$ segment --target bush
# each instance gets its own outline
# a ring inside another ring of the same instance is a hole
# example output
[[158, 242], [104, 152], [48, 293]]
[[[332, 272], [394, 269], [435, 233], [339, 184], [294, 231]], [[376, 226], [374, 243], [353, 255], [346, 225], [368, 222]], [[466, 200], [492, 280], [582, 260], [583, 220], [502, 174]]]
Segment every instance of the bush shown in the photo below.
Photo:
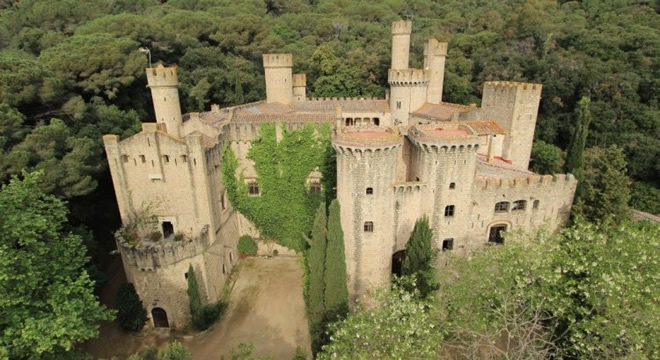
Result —
[[226, 307], [226, 305], [224, 302], [220, 302], [216, 304], [210, 304], [202, 307], [202, 308], [198, 315], [193, 317], [193, 326], [198, 330], [206, 330], [214, 323], [218, 320]]
[[117, 300], [116, 302], [118, 310], [117, 318], [121, 327], [126, 331], [137, 332], [142, 329], [147, 319], [147, 314], [139, 297], [135, 290], [134, 285], [130, 283], [120, 285], [117, 295]]
[[149, 237], [152, 242], [156, 242], [160, 240], [162, 236], [160, 232], [159, 231], [155, 231], [150, 233]]
[[244, 253], [252, 256], [256, 255], [257, 251], [257, 245], [253, 238], [248, 235], [244, 235], [239, 238], [238, 245], [238, 250], [240, 253]]

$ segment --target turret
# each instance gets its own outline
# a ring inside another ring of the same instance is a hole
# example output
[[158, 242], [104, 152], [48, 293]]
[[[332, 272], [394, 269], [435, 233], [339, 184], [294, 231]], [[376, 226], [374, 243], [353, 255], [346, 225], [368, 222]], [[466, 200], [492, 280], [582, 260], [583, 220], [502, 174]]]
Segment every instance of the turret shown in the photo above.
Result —
[[294, 101], [301, 102], [306, 100], [306, 73], [293, 74], [293, 93]]
[[279, 103], [287, 105], [293, 103], [293, 90], [292, 67], [293, 63], [292, 54], [263, 54], [263, 64], [265, 72], [267, 103]]
[[333, 146], [336, 150], [337, 166], [337, 196], [341, 209], [341, 222], [344, 235], [348, 290], [351, 303], [362, 295], [366, 295], [373, 290], [387, 286], [390, 282], [392, 253], [394, 248], [394, 211], [393, 186], [396, 180], [397, 157], [401, 146], [401, 139], [399, 135], [389, 130], [349, 131], [345, 128], [343, 133], [337, 133], [333, 140]]
[[156, 120], [160, 129], [173, 136], [180, 137], [181, 135], [182, 118], [178, 90], [178, 81], [176, 67], [164, 67], [161, 63], [154, 68], [147, 68], [146, 70], [148, 85], [151, 91]]
[[410, 39], [412, 28], [412, 22], [405, 20], [394, 21], [392, 25], [392, 56], [391, 69], [407, 69], [409, 66], [409, 59]]
[[445, 61], [447, 53], [447, 43], [441, 43], [434, 39], [430, 39], [425, 45], [424, 54], [424, 69], [430, 71], [430, 81], [428, 86], [427, 99], [427, 103], [438, 104], [442, 102], [442, 98], [444, 75]]
[[529, 83], [507, 82], [485, 82], [482, 100], [481, 119], [496, 119], [508, 135], [503, 140], [503, 158], [511, 160], [514, 165], [527, 169], [529, 164], [534, 133], [541, 95], [542, 85]]
[[425, 103], [426, 99], [427, 90], [430, 80], [430, 71], [419, 69], [406, 69], [402, 70], [390, 69], [388, 73], [388, 82], [390, 86], [390, 96], [389, 101], [392, 121], [394, 125], [408, 126], [409, 114], [420, 108]]

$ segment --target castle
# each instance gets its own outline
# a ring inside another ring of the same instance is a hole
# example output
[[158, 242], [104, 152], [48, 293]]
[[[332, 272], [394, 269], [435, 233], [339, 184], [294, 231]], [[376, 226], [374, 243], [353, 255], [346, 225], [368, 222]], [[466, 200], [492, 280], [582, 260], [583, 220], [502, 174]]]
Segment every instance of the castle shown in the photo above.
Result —
[[[392, 24], [392, 61], [388, 76], [390, 91], [386, 99], [348, 98], [307, 98], [305, 74], [292, 74], [292, 54], [263, 54], [267, 100], [222, 109], [214, 104], [208, 112], [181, 115], [176, 68], [159, 65], [146, 71], [157, 123], [143, 123], [142, 131], [122, 141], [115, 135], [103, 136], [123, 226], [116, 236], [128, 281], [132, 282], [147, 307], [155, 327], [186, 325], [190, 318], [186, 289], [189, 264], [194, 268], [204, 303], [219, 301], [225, 281], [237, 261], [237, 239], [245, 233], [258, 237], [258, 230], [230, 204], [220, 174], [222, 149], [229, 145], [239, 159], [239, 171], [249, 184], [250, 195], [259, 196], [259, 176], [247, 155], [251, 142], [258, 137], [261, 124], [275, 122], [292, 130], [310, 123], [328, 123], [334, 128], [332, 142], [337, 157], [337, 191], [344, 234], [349, 296], [352, 300], [388, 283], [417, 219], [427, 216], [434, 233], [434, 241], [440, 254], [465, 252], [488, 243], [503, 243], [501, 231], [520, 229], [530, 230], [545, 226], [554, 231], [568, 217], [577, 182], [572, 175], [537, 175], [527, 170], [541, 93], [541, 84], [505, 82], [485, 82], [481, 107], [444, 103], [442, 93], [447, 44], [431, 39], [425, 44], [423, 69], [408, 68], [412, 22], [401, 20]], [[307, 179], [311, 187], [318, 187], [322, 174], [314, 170]]]

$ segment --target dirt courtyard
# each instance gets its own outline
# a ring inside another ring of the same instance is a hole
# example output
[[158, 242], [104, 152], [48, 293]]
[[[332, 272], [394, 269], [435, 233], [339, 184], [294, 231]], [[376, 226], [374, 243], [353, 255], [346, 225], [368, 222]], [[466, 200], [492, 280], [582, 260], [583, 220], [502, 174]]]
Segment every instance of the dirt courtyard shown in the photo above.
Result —
[[254, 343], [253, 356], [270, 355], [276, 360], [283, 359], [287, 360], [293, 357], [297, 347], [301, 347], [307, 354], [311, 354], [310, 340], [304, 302], [302, 294], [302, 271], [297, 258], [287, 257], [275, 257], [267, 258], [255, 257], [241, 260], [238, 270], [238, 276], [230, 296], [229, 305], [221, 320], [212, 330], [195, 336], [191, 339], [183, 342], [191, 351], [195, 360], [215, 360], [228, 355], [231, 348], [237, 348], [240, 343]]

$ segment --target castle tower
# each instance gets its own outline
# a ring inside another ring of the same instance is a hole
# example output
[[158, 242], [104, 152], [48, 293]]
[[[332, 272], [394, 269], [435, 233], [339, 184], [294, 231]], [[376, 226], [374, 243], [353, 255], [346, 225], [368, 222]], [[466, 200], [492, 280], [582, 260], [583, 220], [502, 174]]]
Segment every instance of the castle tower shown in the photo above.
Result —
[[534, 133], [541, 95], [542, 85], [529, 83], [507, 82], [486, 82], [484, 86], [481, 111], [481, 119], [487, 119], [491, 118], [497, 120], [507, 133], [503, 145], [503, 158], [511, 160], [514, 165], [527, 169], [529, 164]]
[[267, 103], [279, 103], [287, 105], [293, 103], [293, 82], [292, 67], [293, 63], [292, 54], [263, 54], [263, 64], [265, 72]]
[[410, 39], [412, 28], [412, 22], [407, 20], [400, 20], [392, 23], [392, 56], [391, 69], [408, 69], [409, 65]]
[[472, 210], [472, 204], [464, 200], [470, 198], [475, 175], [477, 152], [479, 148], [479, 138], [466, 126], [456, 124], [448, 125], [441, 128], [435, 125], [423, 126], [419, 125], [413, 127], [409, 130], [408, 137], [413, 145], [411, 165], [411, 176], [428, 185], [429, 194], [421, 205], [428, 216], [439, 248], [443, 238], [454, 237], [450, 230], [466, 226]]
[[408, 124], [410, 113], [420, 108], [426, 101], [428, 88], [430, 80], [430, 71], [419, 69], [403, 69], [405, 70], [390, 69], [388, 73], [388, 82], [390, 86], [390, 96], [389, 101], [392, 121], [395, 126], [407, 126]]
[[394, 228], [392, 224], [394, 219], [393, 186], [396, 180], [397, 155], [402, 143], [399, 135], [387, 130], [352, 132], [337, 133], [333, 141], [333, 145], [337, 152], [337, 196], [341, 209], [341, 222], [344, 234], [349, 300], [352, 304], [360, 296], [367, 294], [371, 291], [388, 285], [390, 281], [392, 256], [394, 249]]
[[161, 63], [154, 68], [150, 68], [146, 69], [148, 85], [151, 91], [156, 120], [162, 130], [173, 136], [181, 137], [182, 118], [178, 90], [178, 81], [176, 67], [164, 67]]
[[439, 42], [435, 39], [431, 39], [425, 44], [424, 55], [424, 69], [429, 70], [430, 72], [430, 81], [428, 86], [427, 99], [427, 103], [438, 104], [442, 102], [442, 97], [444, 76], [445, 62], [448, 44]]
[[306, 100], [306, 73], [293, 74], [293, 93], [294, 101], [301, 102]]

